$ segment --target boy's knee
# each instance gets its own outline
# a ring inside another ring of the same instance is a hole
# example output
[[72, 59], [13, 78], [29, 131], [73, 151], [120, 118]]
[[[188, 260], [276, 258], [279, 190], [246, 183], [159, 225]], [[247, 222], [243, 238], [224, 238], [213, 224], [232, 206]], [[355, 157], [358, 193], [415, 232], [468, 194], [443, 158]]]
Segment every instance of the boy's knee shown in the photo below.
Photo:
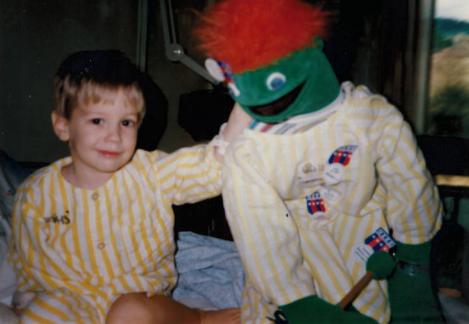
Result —
[[154, 317], [155, 312], [151, 308], [145, 293], [129, 293], [118, 298], [111, 306], [108, 312], [106, 320], [106, 324], [118, 324], [139, 323], [143, 324], [148, 323], [155, 323], [155, 319], [157, 321]]

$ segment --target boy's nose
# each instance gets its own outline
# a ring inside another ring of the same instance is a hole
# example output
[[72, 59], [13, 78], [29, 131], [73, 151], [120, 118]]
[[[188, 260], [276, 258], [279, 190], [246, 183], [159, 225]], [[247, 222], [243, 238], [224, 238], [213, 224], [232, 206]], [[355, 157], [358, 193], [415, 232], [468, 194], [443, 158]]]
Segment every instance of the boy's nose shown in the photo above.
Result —
[[121, 133], [119, 127], [112, 126], [107, 129], [106, 140], [108, 141], [117, 142], [121, 140]]

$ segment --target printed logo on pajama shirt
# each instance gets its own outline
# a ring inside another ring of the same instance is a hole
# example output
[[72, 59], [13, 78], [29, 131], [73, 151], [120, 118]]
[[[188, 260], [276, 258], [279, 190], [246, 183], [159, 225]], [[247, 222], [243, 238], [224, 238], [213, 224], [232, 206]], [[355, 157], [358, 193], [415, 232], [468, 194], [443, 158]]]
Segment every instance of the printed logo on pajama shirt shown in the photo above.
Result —
[[346, 145], [340, 147], [333, 152], [329, 158], [328, 163], [324, 171], [324, 181], [329, 185], [334, 185], [342, 181], [344, 177], [345, 168], [349, 163], [352, 157], [354, 152], [357, 148], [357, 145]]
[[69, 212], [68, 210], [60, 216], [56, 215], [50, 216], [51, 217], [46, 217], [45, 220], [47, 222], [58, 223], [66, 225], [70, 224], [70, 219]]
[[326, 208], [324, 204], [324, 200], [322, 199], [321, 195], [318, 191], [306, 197], [306, 201], [308, 212], [312, 215], [314, 219], [318, 220], [322, 220], [327, 219], [326, 210]]
[[372, 254], [378, 251], [390, 252], [396, 245], [394, 240], [384, 229], [380, 227], [374, 232], [364, 239], [364, 244], [359, 246], [355, 248], [355, 256], [357, 260], [362, 263], [365, 263]]

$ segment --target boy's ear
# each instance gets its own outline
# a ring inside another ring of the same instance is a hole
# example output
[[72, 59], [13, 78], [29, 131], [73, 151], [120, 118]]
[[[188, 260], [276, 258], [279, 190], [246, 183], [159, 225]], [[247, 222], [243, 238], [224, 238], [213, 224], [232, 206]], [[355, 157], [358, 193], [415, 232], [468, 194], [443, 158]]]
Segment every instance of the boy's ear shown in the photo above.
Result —
[[65, 117], [61, 116], [54, 111], [53, 111], [51, 115], [52, 123], [54, 131], [57, 136], [60, 140], [65, 142], [69, 140], [69, 128], [68, 121]]

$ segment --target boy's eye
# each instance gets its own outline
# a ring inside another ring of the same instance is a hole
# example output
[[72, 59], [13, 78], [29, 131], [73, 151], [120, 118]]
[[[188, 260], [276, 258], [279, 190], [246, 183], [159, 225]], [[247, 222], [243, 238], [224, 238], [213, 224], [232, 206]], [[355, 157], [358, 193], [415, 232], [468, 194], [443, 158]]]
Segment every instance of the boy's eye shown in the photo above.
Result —
[[272, 73], [268, 78], [266, 82], [268, 89], [273, 91], [278, 90], [284, 86], [286, 82], [286, 77], [282, 73], [276, 72], [274, 73]]
[[136, 123], [134, 121], [130, 120], [124, 120], [123, 122], [122, 120], [122, 125], [125, 126], [132, 126]]
[[97, 118], [95, 118], [91, 120], [92, 123], [97, 125], [102, 123], [103, 121], [104, 120]]

